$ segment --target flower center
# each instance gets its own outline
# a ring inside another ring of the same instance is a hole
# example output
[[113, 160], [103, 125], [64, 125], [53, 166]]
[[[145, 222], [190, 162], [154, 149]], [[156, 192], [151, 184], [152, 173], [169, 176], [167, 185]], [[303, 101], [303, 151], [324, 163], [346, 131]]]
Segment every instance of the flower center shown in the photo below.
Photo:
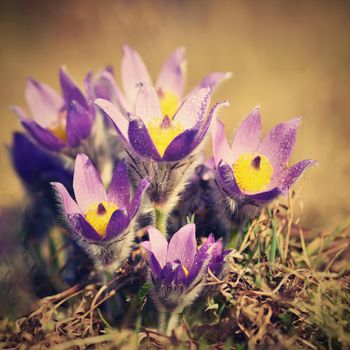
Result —
[[188, 268], [187, 270], [186, 266], [182, 265], [181, 265], [184, 273], [187, 278], [189, 274]]
[[105, 236], [107, 227], [109, 222], [112, 215], [118, 208], [116, 204], [111, 202], [104, 201], [99, 203], [94, 203], [90, 206], [85, 214], [85, 218], [96, 231], [102, 238]]
[[164, 116], [168, 115], [166, 116], [172, 117], [176, 112], [179, 106], [180, 100], [177, 94], [169, 90], [164, 91], [160, 90], [158, 93], [160, 98], [160, 104], [163, 117]]
[[51, 124], [47, 129], [59, 139], [65, 142], [67, 141], [66, 126], [66, 111], [63, 111], [59, 113], [57, 122]]
[[273, 173], [273, 168], [266, 156], [249, 153], [245, 153], [239, 157], [233, 166], [233, 172], [237, 183], [240, 189], [245, 192], [257, 192], [261, 191], [270, 183]]
[[147, 129], [152, 140], [160, 156], [163, 157], [166, 150], [171, 141], [185, 130], [184, 126], [180, 123], [174, 122], [167, 115], [162, 119], [157, 117], [150, 121], [147, 125]]

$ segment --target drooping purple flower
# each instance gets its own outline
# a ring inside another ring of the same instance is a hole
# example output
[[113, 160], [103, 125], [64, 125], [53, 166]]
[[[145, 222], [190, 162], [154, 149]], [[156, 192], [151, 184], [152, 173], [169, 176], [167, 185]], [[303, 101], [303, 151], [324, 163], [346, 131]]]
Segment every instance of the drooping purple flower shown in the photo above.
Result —
[[52, 152], [48, 152], [31, 140], [25, 133], [15, 132], [13, 135], [13, 142], [9, 149], [13, 166], [17, 174], [21, 180], [27, 192], [27, 206], [24, 213], [23, 232], [26, 242], [30, 242], [33, 237], [37, 245], [39, 240], [47, 236], [49, 230], [56, 221], [58, 212], [54, 202], [52, 187], [49, 182], [56, 181], [63, 183], [70, 193], [72, 189], [73, 172], [66, 168], [63, 162]]
[[239, 202], [256, 205], [262, 205], [266, 204], [281, 194], [285, 195], [290, 187], [302, 174], [308, 167], [317, 163], [313, 160], [303, 160], [288, 168], [287, 163], [295, 144], [297, 130], [302, 118], [295, 118], [287, 122], [279, 124], [275, 127], [261, 140], [261, 120], [259, 108], [255, 108], [242, 123], [236, 132], [230, 148], [225, 137], [223, 124], [217, 119], [213, 133], [213, 152], [219, 186], [230, 197]]
[[211, 108], [208, 114], [207, 113], [210, 103], [210, 88], [206, 88], [200, 89], [186, 99], [172, 118], [162, 113], [161, 106], [155, 89], [150, 85], [140, 85], [133, 112], [127, 120], [115, 106], [109, 101], [102, 99], [97, 99], [94, 103], [98, 106], [113, 120], [116, 129], [125, 142], [135, 153], [144, 158], [152, 159], [156, 161], [178, 161], [187, 157], [201, 144], [207, 132], [214, 114], [218, 107], [225, 103], [218, 103]]
[[73, 176], [72, 172], [65, 167], [61, 160], [55, 157], [51, 154], [47, 152], [29, 139], [24, 133], [16, 132], [13, 136], [13, 142], [11, 148], [12, 163], [18, 175], [28, 188], [35, 190], [33, 191], [41, 190], [49, 184], [49, 182], [55, 181], [60, 182], [67, 186], [71, 184]]
[[[125, 161], [120, 161], [117, 165], [107, 193], [104, 187], [100, 175], [87, 156], [83, 154], [78, 154], [75, 162], [75, 166], [73, 182], [73, 187], [76, 201], [74, 201], [62, 184], [56, 182], [52, 183], [58, 194], [68, 223], [81, 245], [99, 262], [103, 264], [109, 264], [116, 256], [120, 262], [128, 255], [134, 235], [131, 224], [138, 210], [141, 203], [142, 197], [149, 184], [147, 179], [141, 180], [137, 188], [133, 197], [131, 197], [130, 190], [130, 184], [126, 167]], [[113, 242], [118, 244], [110, 244]]]
[[18, 115], [22, 124], [34, 140], [39, 144], [45, 148], [52, 151], [59, 151], [65, 148], [74, 148], [78, 146], [82, 140], [90, 136], [94, 118], [94, 111], [91, 104], [65, 70], [61, 68], [59, 74], [62, 96], [45, 83], [41, 83], [31, 78], [27, 80], [25, 92], [25, 96], [32, 118], [29, 118], [22, 108], [15, 106], [12, 107], [13, 111]]
[[171, 311], [177, 309], [182, 309], [196, 298], [202, 290], [206, 281], [208, 274], [208, 266], [215, 273], [220, 273], [222, 269], [226, 252], [222, 253], [222, 244], [221, 240], [216, 242], [212, 233], [198, 251], [197, 248], [195, 229], [195, 224], [189, 224], [182, 227], [179, 231], [174, 234], [169, 243], [167, 241], [160, 231], [154, 228], [148, 228], [149, 240], [141, 243], [143, 247], [147, 249], [151, 279], [154, 286], [153, 297], [158, 304], [163, 308]]
[[[123, 56], [121, 66], [121, 77], [124, 94], [123, 94], [116, 81], [112, 71], [109, 69], [104, 70], [95, 80], [93, 87], [96, 97], [105, 98], [118, 104], [123, 113], [129, 113], [133, 112], [138, 92], [138, 86], [140, 83], [153, 86], [152, 79], [145, 64], [138, 52], [126, 45], [123, 46]], [[165, 62], [158, 76], [154, 87], [159, 98], [162, 114], [164, 116], [172, 117], [186, 98], [184, 92], [186, 73], [185, 49], [181, 47], [175, 50]], [[207, 76], [190, 92], [188, 96], [203, 88], [209, 88], [213, 92], [217, 85], [231, 76], [230, 72], [215, 72]]]

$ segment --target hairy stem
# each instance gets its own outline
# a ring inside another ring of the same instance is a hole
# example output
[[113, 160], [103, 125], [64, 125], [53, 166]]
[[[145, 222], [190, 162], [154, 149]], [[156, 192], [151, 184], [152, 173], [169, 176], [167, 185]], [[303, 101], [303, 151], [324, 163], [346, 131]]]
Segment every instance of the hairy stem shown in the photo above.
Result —
[[167, 312], [164, 310], [159, 310], [158, 328], [159, 332], [161, 333], [165, 333], [166, 327]]
[[160, 333], [170, 336], [173, 330], [178, 326], [180, 313], [183, 311], [183, 308], [179, 309], [176, 309], [172, 311], [168, 311], [162, 308], [158, 310], [159, 312], [159, 320], [158, 329]]
[[166, 335], [169, 336], [171, 335], [173, 330], [178, 326], [179, 322], [179, 316], [182, 311], [183, 310], [174, 310], [170, 315], [170, 317], [168, 321], [166, 331]]
[[159, 207], [155, 207], [155, 221], [156, 227], [165, 237], [167, 234], [167, 223], [168, 213], [163, 210], [163, 209]]

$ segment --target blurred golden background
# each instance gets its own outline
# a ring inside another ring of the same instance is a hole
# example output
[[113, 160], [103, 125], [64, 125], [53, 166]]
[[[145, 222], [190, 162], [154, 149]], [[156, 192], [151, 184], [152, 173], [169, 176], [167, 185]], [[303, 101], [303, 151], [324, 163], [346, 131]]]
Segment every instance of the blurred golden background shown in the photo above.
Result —
[[[13, 103], [25, 106], [24, 95], [25, 78], [30, 75], [58, 88], [57, 68], [64, 63], [76, 80], [81, 81], [89, 69], [96, 71], [106, 64], [112, 64], [119, 79], [122, 43], [127, 43], [140, 52], [155, 78], [162, 63], [177, 46], [186, 46], [188, 62], [188, 90], [192, 87], [207, 73], [219, 70], [232, 70], [234, 77], [219, 89], [214, 99], [228, 99], [232, 105], [221, 114], [226, 126], [227, 135], [230, 139], [239, 122], [256, 104], [261, 106], [265, 132], [276, 123], [300, 115], [304, 116], [292, 162], [311, 157], [320, 161], [319, 167], [312, 169], [298, 185], [303, 187], [301, 193], [304, 204], [304, 223], [315, 228], [329, 227], [341, 224], [349, 217], [350, 125], [350, 54], [349, 39], [350, 35], [349, 4], [345, 1], [183, 1], [92, 1], [88, 0], [6, 1], [0, 1], [1, 70], [2, 84], [0, 95], [1, 111], [0, 141], [4, 145], [10, 145], [13, 131], [22, 129], [16, 117], [7, 107]], [[0, 201], [2, 209], [8, 206], [23, 206], [23, 189], [13, 170], [5, 147], [0, 148]]]

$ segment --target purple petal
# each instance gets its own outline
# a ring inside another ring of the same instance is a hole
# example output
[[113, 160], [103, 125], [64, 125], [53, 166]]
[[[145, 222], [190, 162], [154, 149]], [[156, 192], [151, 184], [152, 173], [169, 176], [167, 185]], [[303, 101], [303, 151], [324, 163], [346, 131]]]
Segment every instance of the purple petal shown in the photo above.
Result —
[[60, 201], [63, 205], [63, 207], [65, 211], [68, 215], [72, 214], [81, 213], [81, 211], [78, 205], [77, 204], [72, 198], [65, 187], [60, 183], [56, 182], [52, 182], [51, 185], [53, 186], [57, 193], [60, 197]]
[[156, 90], [150, 85], [142, 84], [137, 95], [135, 103], [135, 115], [140, 118], [145, 123], [149, 122], [155, 118], [161, 118], [162, 116], [159, 100]]
[[80, 143], [81, 140], [86, 138], [90, 135], [92, 127], [92, 119], [89, 113], [89, 111], [80, 106], [76, 101], [72, 101], [68, 107], [67, 114], [67, 125], [66, 129], [67, 133], [67, 142], [69, 146], [73, 147], [77, 147]]
[[83, 236], [87, 239], [94, 241], [100, 241], [103, 239], [89, 223], [82, 214], [74, 214], [72, 215], [68, 215], [68, 218], [74, 232]]
[[137, 190], [136, 190], [132, 200], [131, 201], [129, 207], [129, 216], [131, 220], [135, 215], [138, 210], [142, 200], [142, 198], [144, 194], [148, 187], [149, 187], [150, 183], [148, 178], [147, 178], [140, 180]]
[[111, 102], [115, 102], [114, 99], [114, 92], [113, 90], [112, 81], [115, 81], [114, 77], [111, 73], [107, 71], [107, 77], [103, 75], [105, 74], [104, 70], [94, 81], [92, 85], [92, 94], [94, 97], [94, 99], [99, 98], [105, 99]]
[[151, 246], [150, 241], [144, 241], [139, 244], [147, 250], [147, 254], [148, 252], [152, 253], [152, 249]]
[[212, 119], [218, 108], [227, 104], [226, 102], [220, 102], [213, 106], [209, 112], [208, 116], [199, 128], [196, 125], [193, 129], [187, 130], [176, 137], [169, 145], [166, 150], [162, 159], [168, 161], [176, 161], [181, 159], [187, 156], [201, 143], [205, 136], [210, 125]]
[[215, 243], [215, 244], [212, 251], [212, 256], [209, 265], [210, 270], [217, 276], [221, 273], [225, 261], [224, 259], [227, 254], [230, 253], [230, 250], [225, 250], [224, 253], [222, 249], [223, 247], [222, 238]]
[[151, 250], [158, 262], [161, 268], [162, 268], [166, 265], [167, 259], [168, 243], [164, 236], [160, 231], [155, 228], [148, 228], [147, 232], [148, 230], [149, 239]]
[[15, 113], [20, 120], [28, 120], [28, 119], [30, 120], [28, 116], [21, 107], [17, 106], [10, 106], [11, 111]]
[[117, 131], [126, 143], [129, 143], [128, 138], [128, 129], [129, 123], [128, 121], [120, 112], [110, 101], [99, 98], [94, 101], [94, 104], [98, 106], [103, 112], [111, 118]]
[[195, 224], [189, 224], [184, 226], [178, 231], [174, 234], [169, 243], [168, 249], [167, 260], [169, 262], [174, 262], [177, 260], [179, 260], [181, 264], [186, 266], [188, 268], [193, 265], [194, 258], [196, 254], [196, 247]]
[[163, 156], [162, 160], [167, 161], [177, 161], [186, 157], [193, 151], [194, 147], [194, 141], [198, 131], [193, 129], [191, 130], [187, 130], [180, 134], [172, 140], [166, 149]]
[[64, 105], [64, 100], [56, 91], [46, 84], [37, 82], [36, 80], [29, 78], [26, 83], [25, 96], [27, 103], [34, 120], [44, 128], [58, 120], [58, 115]]
[[185, 274], [183, 266], [179, 264], [175, 269], [174, 272], [174, 279], [175, 285], [180, 285], [184, 284], [187, 279], [186, 274]]
[[13, 165], [17, 173], [24, 182], [34, 189], [39, 187], [42, 188], [44, 182], [45, 183], [54, 181], [62, 183], [69, 188], [71, 187], [73, 176], [69, 169], [66, 169], [60, 159], [50, 152], [47, 152], [44, 148], [30, 140], [28, 135], [23, 133], [15, 132], [13, 135], [13, 140], [11, 150], [11, 156]]
[[130, 184], [125, 160], [120, 160], [114, 171], [113, 177], [111, 181], [107, 195], [107, 200], [113, 203], [117, 203], [119, 207], [124, 207], [128, 205], [130, 201]]
[[128, 226], [130, 222], [127, 212], [123, 209], [118, 209], [113, 213], [107, 226], [106, 233], [104, 240], [109, 240], [114, 238], [123, 232]]
[[98, 203], [102, 202], [107, 200], [106, 192], [99, 173], [94, 166], [89, 158], [84, 154], [78, 154], [75, 161], [75, 166], [73, 182], [73, 186], [76, 199], [79, 206], [84, 213], [86, 212], [91, 204]]
[[204, 118], [209, 106], [210, 102], [210, 91], [209, 87], [204, 89], [201, 89], [194, 93], [188, 96], [178, 110], [174, 117], [174, 121], [181, 123], [185, 129], [191, 129], [199, 126]]
[[152, 81], [149, 74], [147, 69], [142, 59], [138, 53], [127, 45], [124, 45], [123, 50], [124, 55], [122, 59], [121, 68], [122, 83], [124, 91], [129, 101], [129, 103], [134, 104], [135, 100], [138, 90], [137, 86], [139, 83], [143, 83], [152, 85]]
[[152, 273], [155, 278], [159, 277], [161, 272], [161, 268], [151, 249], [151, 246], [149, 241], [145, 241], [140, 243], [143, 248], [147, 249], [148, 263]]
[[173, 267], [173, 264], [168, 262], [165, 266], [161, 271], [160, 276], [160, 278], [164, 284], [171, 285], [175, 279], [176, 271]]
[[239, 156], [245, 153], [255, 153], [259, 145], [261, 136], [261, 122], [260, 111], [257, 106], [243, 121], [237, 130], [234, 136], [231, 148], [234, 157], [231, 161], [232, 165], [239, 157]]
[[245, 194], [241, 192], [237, 183], [234, 176], [232, 169], [229, 165], [222, 161], [221, 161], [217, 167], [218, 179], [219, 184], [226, 194], [230, 197], [235, 199], [239, 201], [244, 201], [251, 204], [262, 205], [270, 201], [276, 197], [281, 194], [281, 190], [277, 188], [274, 188], [268, 191], [255, 194]]
[[213, 118], [221, 107], [225, 107], [229, 105], [230, 104], [226, 101], [222, 101], [217, 103], [211, 108], [207, 118], [205, 120], [202, 124], [197, 135], [195, 142], [193, 146], [193, 147], [197, 147], [203, 140], [210, 126], [211, 122]]
[[227, 194], [229, 196], [233, 198], [241, 198], [243, 197], [243, 193], [241, 192], [233, 174], [232, 167], [223, 161], [220, 161], [218, 166], [217, 167], [218, 180], [219, 184], [222, 188]]
[[86, 100], [83, 94], [77, 85], [71, 78], [65, 70], [64, 68], [61, 68], [59, 72], [60, 83], [61, 85], [62, 93], [64, 97], [66, 104], [69, 105], [71, 101], [75, 101], [79, 103], [82, 107], [88, 110], [89, 108]]
[[314, 160], [303, 160], [294, 165], [286, 170], [283, 176], [282, 183], [279, 187], [281, 188], [285, 194], [292, 185], [303, 173], [308, 167], [313, 166], [318, 164], [318, 162]]
[[128, 132], [128, 136], [130, 143], [133, 148], [139, 155], [147, 158], [151, 158], [155, 160], [160, 160], [161, 158], [153, 142], [143, 121], [135, 116], [131, 116], [130, 119]]
[[50, 150], [55, 151], [59, 151], [63, 148], [65, 147], [65, 143], [59, 139], [49, 131], [48, 130], [43, 128], [35, 122], [28, 119], [23, 119], [22, 118], [21, 123], [34, 139], [37, 142], [44, 147]]
[[210, 74], [202, 79], [202, 80], [198, 86], [198, 89], [203, 88], [210, 88], [211, 92], [213, 93], [214, 91], [218, 86], [220, 84], [231, 77], [233, 73], [229, 72], [216, 72]]
[[252, 204], [259, 205], [265, 205], [267, 204], [279, 196], [282, 192], [279, 188], [273, 188], [273, 189], [263, 192], [251, 195], [246, 195], [249, 200]]
[[217, 118], [215, 118], [212, 133], [212, 137], [213, 153], [214, 161], [216, 165], [222, 160], [229, 164], [233, 164], [233, 156], [225, 135], [224, 124]]
[[184, 86], [185, 80], [185, 48], [181, 47], [176, 49], [174, 53], [170, 56], [164, 64], [160, 73], [157, 80], [156, 88], [163, 92], [168, 91], [174, 92], [180, 99], [183, 95]]
[[194, 259], [193, 265], [191, 266], [188, 277], [185, 284], [189, 285], [203, 272], [209, 262], [209, 258], [211, 257], [211, 252], [209, 252], [209, 249], [215, 244], [215, 240], [213, 234], [210, 234], [207, 240], [202, 246], [197, 253]]
[[93, 76], [93, 72], [91, 71], [89, 71], [86, 75], [84, 79], [84, 85], [85, 89], [88, 99], [89, 102], [92, 102], [95, 98], [93, 88], [93, 82], [92, 84]]
[[257, 150], [257, 153], [265, 155], [268, 158], [274, 169], [274, 174], [278, 174], [279, 172], [283, 170], [287, 162], [294, 147], [295, 142], [296, 138], [296, 130], [300, 123], [302, 118], [295, 118], [285, 123], [282, 123], [273, 128], [269, 133], [262, 141], [260, 145]]
[[223, 244], [222, 238], [220, 239], [216, 242], [215, 249], [213, 251], [213, 258], [215, 258], [217, 256], [222, 254]]
[[100, 98], [108, 100], [114, 103], [114, 102], [118, 103], [123, 113], [131, 112], [131, 107], [129, 103], [124, 96], [120, 90], [116, 81], [113, 74], [106, 69], [96, 80], [94, 83], [94, 91], [96, 98]]

